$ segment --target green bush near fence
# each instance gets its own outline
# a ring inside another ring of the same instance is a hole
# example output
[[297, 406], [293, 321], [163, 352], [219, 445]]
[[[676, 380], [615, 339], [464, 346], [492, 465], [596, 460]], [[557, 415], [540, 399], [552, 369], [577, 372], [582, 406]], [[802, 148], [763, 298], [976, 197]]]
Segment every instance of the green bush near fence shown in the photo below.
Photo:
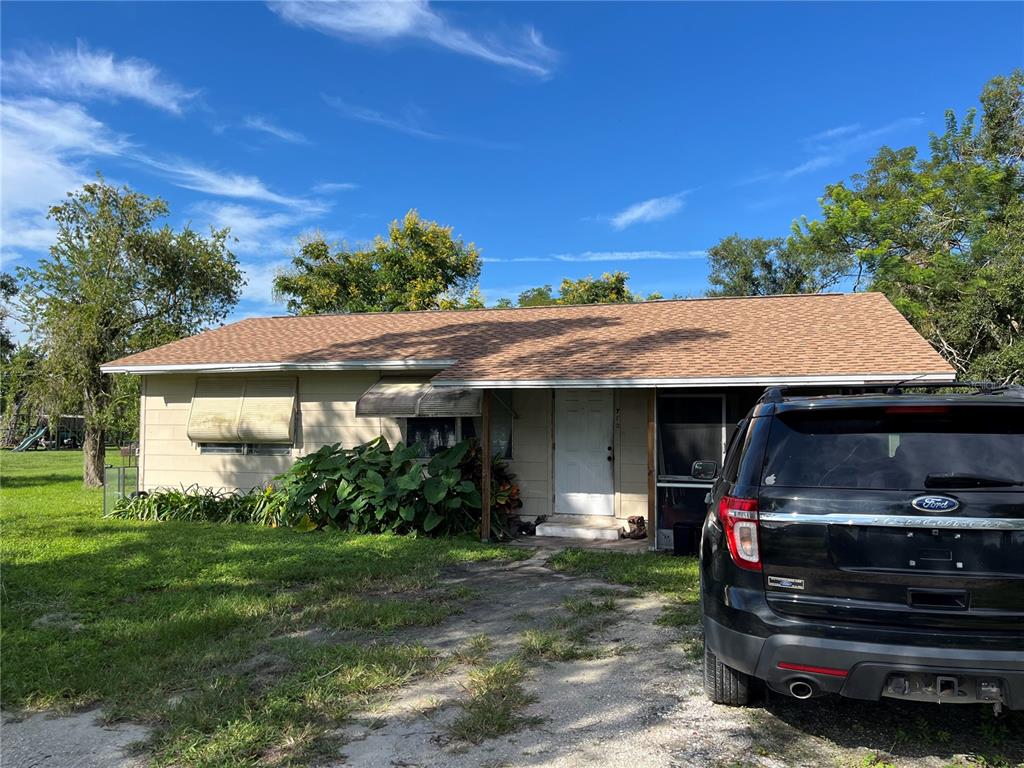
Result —
[[[456, 535], [475, 530], [480, 523], [479, 456], [473, 441], [464, 441], [437, 454], [425, 463], [419, 459], [421, 447], [399, 443], [392, 449], [383, 437], [348, 450], [335, 443], [301, 458], [267, 487], [244, 492], [219, 493], [196, 488], [155, 492], [120, 501], [111, 513], [112, 517], [146, 520], [198, 520], [214, 522], [239, 522], [294, 527], [306, 530], [334, 527], [356, 533], [424, 533], [432, 535]], [[500, 463], [494, 470], [504, 479], [494, 490], [507, 507], [511, 477]], [[517, 489], [513, 490], [513, 502], [519, 504]]]

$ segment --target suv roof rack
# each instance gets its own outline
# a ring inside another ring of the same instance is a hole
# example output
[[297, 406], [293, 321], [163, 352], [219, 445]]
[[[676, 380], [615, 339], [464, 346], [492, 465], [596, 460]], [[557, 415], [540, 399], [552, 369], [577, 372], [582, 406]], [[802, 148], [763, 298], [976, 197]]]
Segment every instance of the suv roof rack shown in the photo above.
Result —
[[[863, 385], [851, 388], [881, 392], [888, 395], [896, 395], [903, 394], [905, 388], [934, 390], [939, 389], [972, 389], [977, 391], [973, 394], [1003, 394], [1013, 397], [1024, 398], [1024, 386], [1012, 384], [999, 384], [987, 381], [918, 382], [913, 379], [907, 379], [901, 381]], [[795, 390], [807, 390], [807, 385], [782, 386], [768, 387], [758, 401], [764, 403], [780, 403]]]

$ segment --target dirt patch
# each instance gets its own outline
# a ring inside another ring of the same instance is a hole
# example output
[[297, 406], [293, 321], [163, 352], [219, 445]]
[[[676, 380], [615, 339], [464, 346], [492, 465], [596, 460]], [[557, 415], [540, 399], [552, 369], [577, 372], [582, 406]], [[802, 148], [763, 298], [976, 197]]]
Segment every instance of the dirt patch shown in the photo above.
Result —
[[77, 614], [62, 612], [55, 612], [42, 615], [33, 621], [31, 625], [32, 629], [54, 629], [69, 632], [76, 632], [81, 630], [84, 626], [81, 621], [81, 616]]
[[262, 651], [252, 657], [234, 665], [230, 670], [233, 675], [243, 678], [248, 682], [250, 688], [255, 691], [263, 690], [272, 686], [292, 669], [292, 664], [282, 656], [266, 651]]
[[0, 744], [0, 763], [11, 768], [139, 768], [149, 762], [144, 758], [132, 754], [131, 745], [145, 739], [150, 732], [146, 727], [132, 724], [102, 725], [98, 709], [56, 717], [41, 713], [21, 714], [4, 712], [0, 714], [2, 737]]
[[[345, 744], [330, 768], [410, 768], [414, 766], [449, 768], [636, 766], [640, 768], [752, 768], [881, 766], [943, 768], [952, 765], [1019, 765], [1023, 753], [1012, 731], [1018, 717], [993, 726], [990, 710], [978, 707], [956, 709], [892, 702], [856, 702], [832, 697], [802, 703], [774, 695], [745, 710], [714, 705], [703, 694], [699, 627], [664, 617], [680, 615], [680, 607], [656, 596], [639, 596], [631, 589], [553, 572], [545, 564], [550, 553], [541, 552], [532, 559], [509, 565], [471, 564], [447, 572], [445, 582], [471, 590], [479, 597], [465, 604], [461, 613], [431, 627], [402, 630], [388, 641], [419, 642], [453, 656], [480, 634], [490, 638], [488, 662], [521, 655], [522, 637], [531, 630], [559, 631], [581, 600], [614, 599], [616, 615], [588, 640], [598, 652], [572, 661], [533, 662], [523, 687], [534, 701], [521, 712], [525, 725], [515, 732], [475, 743], [451, 738], [451, 723], [460, 716], [467, 694], [468, 665], [453, 666], [443, 676], [420, 681], [401, 690], [336, 733]], [[955, 730], [952, 722], [971, 722], [970, 728]]]
[[[284, 641], [320, 645], [359, 643], [426, 645], [443, 660], [434, 671], [382, 697], [331, 734], [341, 744], [317, 765], [332, 768], [478, 768], [583, 768], [626, 765], [638, 768], [853, 768], [932, 768], [1024, 765], [1024, 717], [1018, 712], [994, 720], [990, 709], [892, 702], [859, 702], [831, 697], [802, 702], [774, 695], [745, 710], [712, 705], [703, 694], [700, 632], [687, 606], [594, 579], [554, 572], [545, 564], [552, 552], [542, 552], [517, 563], [470, 563], [446, 570], [436, 591], [415, 593], [422, 600], [457, 595], [459, 611], [432, 625], [383, 631], [341, 631], [311, 626], [280, 636]], [[146, 762], [127, 753], [126, 746], [147, 736], [147, 729], [135, 725], [101, 726], [95, 712], [56, 718], [34, 713], [18, 721], [4, 714], [2, 765], [133, 768]], [[511, 658], [527, 666], [513, 710], [507, 713], [515, 728], [499, 736], [465, 738], [466, 703], [480, 693], [470, 684], [470, 673]], [[258, 691], [291, 672], [289, 659], [267, 648], [228, 669]], [[573, 653], [526, 653], [529, 633], [570, 640]], [[268, 751], [262, 762], [270, 765], [278, 756]]]

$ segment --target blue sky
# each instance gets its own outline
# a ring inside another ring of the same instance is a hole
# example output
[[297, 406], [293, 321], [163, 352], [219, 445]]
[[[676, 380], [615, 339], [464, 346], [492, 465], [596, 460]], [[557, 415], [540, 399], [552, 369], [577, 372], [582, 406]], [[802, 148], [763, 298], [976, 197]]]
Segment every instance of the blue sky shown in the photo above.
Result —
[[34, 262], [53, 236], [44, 210], [95, 171], [170, 202], [173, 224], [232, 225], [249, 282], [236, 316], [283, 312], [270, 297], [271, 276], [288, 260], [298, 236], [316, 229], [353, 245], [367, 240], [412, 206], [480, 247], [485, 260], [480, 284], [489, 303], [535, 285], [623, 268], [636, 291], [688, 295], [703, 293], [707, 269], [703, 251], [726, 234], [783, 235], [795, 217], [815, 214], [822, 187], [856, 172], [879, 145], [925, 145], [929, 131], [942, 131], [944, 109], [969, 109], [988, 78], [1024, 64], [1024, 3], [795, 4], [500, 4], [179, 3], [3, 3], [2, 10], [3, 110], [2, 255], [5, 269]]

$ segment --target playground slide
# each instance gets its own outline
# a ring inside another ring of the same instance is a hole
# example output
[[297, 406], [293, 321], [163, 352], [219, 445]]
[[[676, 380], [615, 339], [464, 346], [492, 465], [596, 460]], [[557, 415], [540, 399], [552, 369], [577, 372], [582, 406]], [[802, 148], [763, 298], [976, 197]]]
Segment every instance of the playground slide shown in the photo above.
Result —
[[35, 447], [38, 442], [47, 434], [47, 427], [44, 426], [39, 428], [23, 440], [17, 447], [13, 449], [16, 452], [22, 452]]

